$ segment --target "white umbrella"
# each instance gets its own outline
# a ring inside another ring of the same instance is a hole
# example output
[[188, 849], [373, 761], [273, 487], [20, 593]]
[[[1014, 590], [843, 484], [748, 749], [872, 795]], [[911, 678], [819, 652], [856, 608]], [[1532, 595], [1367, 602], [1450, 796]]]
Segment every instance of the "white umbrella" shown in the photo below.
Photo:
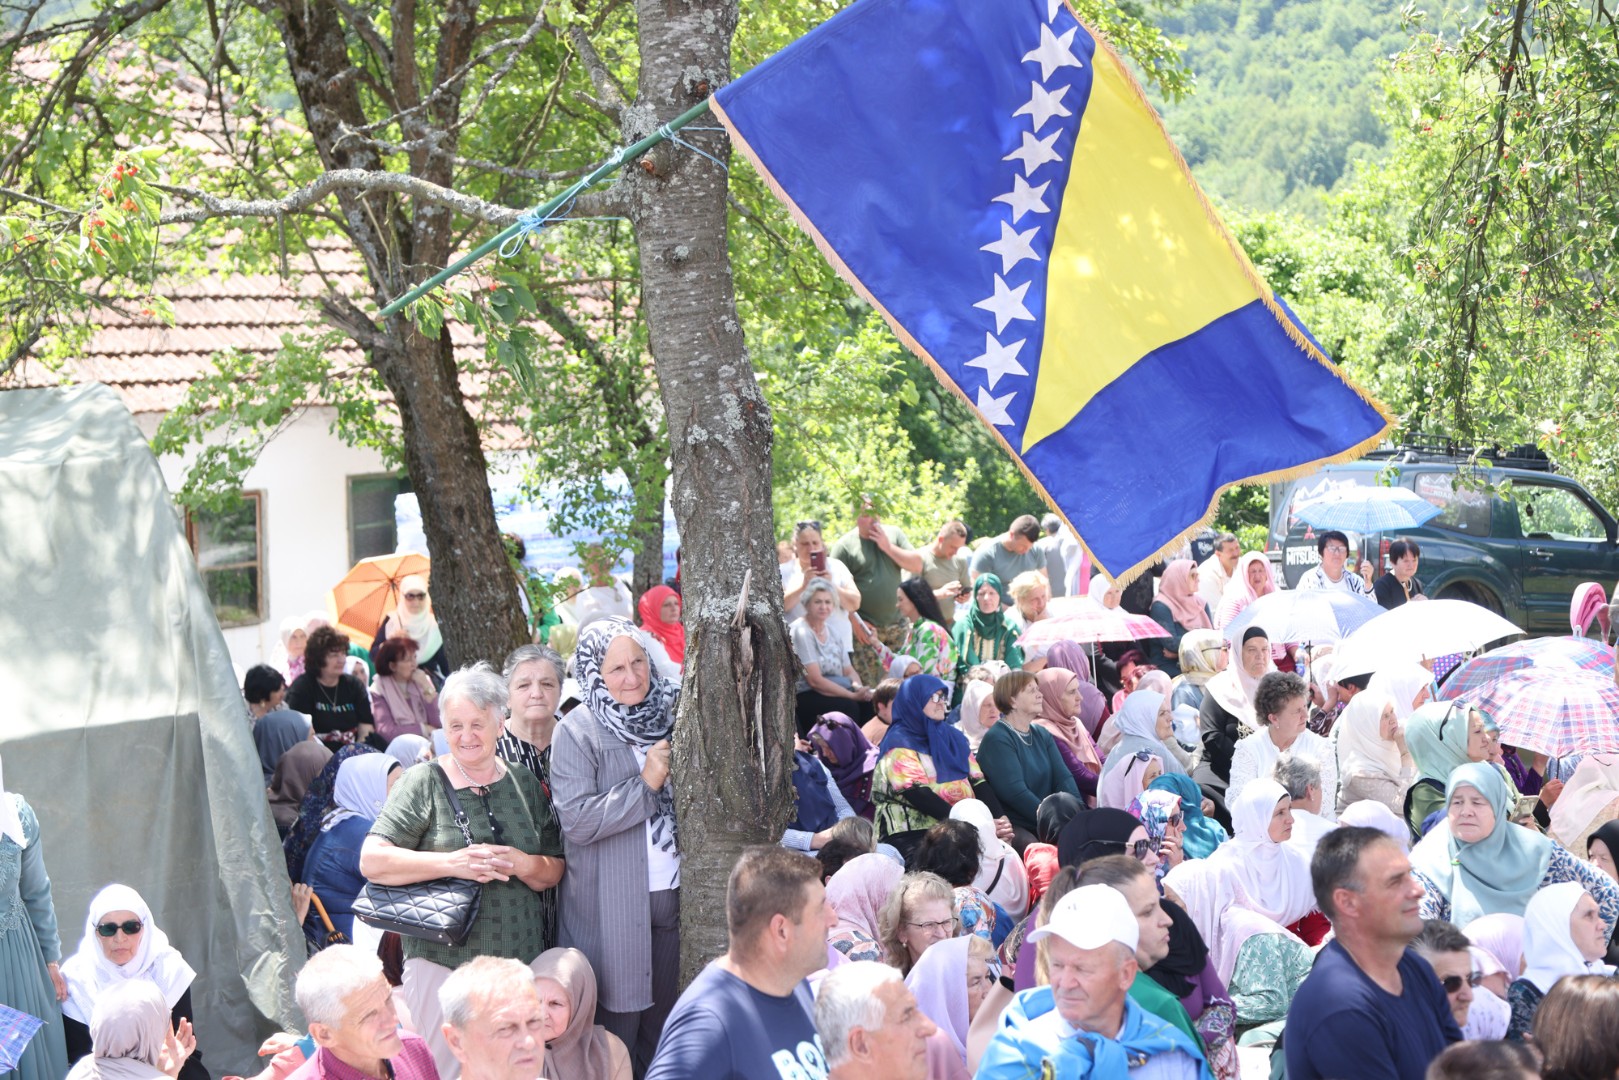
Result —
[[1361, 626], [1383, 614], [1384, 610], [1374, 601], [1366, 597], [1333, 589], [1279, 591], [1260, 597], [1246, 607], [1224, 630], [1224, 635], [1235, 646], [1249, 627], [1257, 625], [1266, 631], [1268, 639], [1277, 643], [1334, 643], [1346, 638]]
[[1429, 660], [1448, 655], [1470, 652], [1498, 639], [1524, 634], [1525, 630], [1485, 607], [1469, 601], [1447, 599], [1410, 602], [1371, 620], [1346, 638], [1335, 654], [1333, 671], [1336, 678], [1370, 674], [1392, 663]]

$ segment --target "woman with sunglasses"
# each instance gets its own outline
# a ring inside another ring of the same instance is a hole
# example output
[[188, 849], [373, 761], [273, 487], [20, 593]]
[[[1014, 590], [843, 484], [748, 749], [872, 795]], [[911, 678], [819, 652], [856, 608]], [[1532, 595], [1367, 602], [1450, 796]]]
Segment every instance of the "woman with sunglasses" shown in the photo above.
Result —
[[402, 577], [397, 585], [399, 601], [395, 611], [386, 616], [371, 646], [373, 668], [379, 667], [376, 661], [379, 646], [390, 637], [407, 636], [418, 644], [418, 665], [439, 685], [449, 676], [451, 669], [440, 628], [432, 609], [426, 578], [415, 574]]
[[[361, 849], [360, 870], [370, 882], [403, 887], [447, 876], [482, 883], [481, 908], [464, 943], [458, 947], [407, 936], [403, 942], [403, 992], [410, 1012], [444, 1075], [457, 1066], [443, 1038], [438, 989], [454, 969], [480, 954], [506, 957], [528, 963], [554, 944], [555, 889], [564, 872], [562, 836], [558, 818], [539, 778], [526, 768], [508, 766], [496, 756], [508, 694], [505, 682], [485, 663], [458, 670], [446, 680], [440, 698], [440, 712], [449, 752], [420, 767], [408, 768], [392, 788]], [[469, 846], [458, 824], [441, 775], [455, 791], [473, 841]]]
[[189, 991], [196, 974], [153, 920], [150, 909], [138, 891], [118, 883], [104, 888], [90, 902], [84, 934], [74, 955], [61, 966], [69, 994], [63, 1005], [63, 1028], [70, 1064], [92, 1052], [91, 1021], [97, 1001], [110, 990], [133, 979], [152, 983], [161, 994], [183, 1045], [193, 1047], [178, 1074], [178, 1080], [208, 1080], [209, 1076], [190, 1032], [193, 1010]]
[[895, 846], [907, 859], [927, 830], [949, 818], [952, 806], [964, 799], [977, 798], [987, 804], [997, 819], [997, 832], [1003, 840], [1012, 841], [1012, 825], [1004, 816], [999, 799], [987, 783], [964, 733], [945, 722], [951, 690], [943, 680], [924, 673], [903, 682], [892, 706], [893, 722], [879, 746], [879, 760], [873, 776], [872, 800], [876, 807], [875, 822], [880, 840]]

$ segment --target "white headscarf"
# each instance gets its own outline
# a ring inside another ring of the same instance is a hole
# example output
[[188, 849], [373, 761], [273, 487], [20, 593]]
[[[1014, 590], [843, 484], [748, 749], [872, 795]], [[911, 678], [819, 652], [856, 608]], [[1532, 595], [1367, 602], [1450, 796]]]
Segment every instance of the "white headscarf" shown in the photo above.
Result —
[[69, 1080], [166, 1080], [167, 1075], [157, 1067], [170, 1029], [171, 1011], [156, 986], [146, 981], [130, 981], [109, 988], [98, 1000], [89, 1023], [93, 1051], [81, 1059], [67, 1075]]
[[969, 822], [978, 831], [980, 842], [980, 867], [972, 886], [983, 891], [1010, 913], [1014, 919], [1021, 917], [1028, 907], [1028, 885], [1027, 872], [1015, 850], [997, 835], [992, 810], [978, 799], [963, 799], [952, 806], [949, 819]]
[[1274, 842], [1269, 835], [1269, 825], [1277, 804], [1289, 795], [1274, 779], [1260, 778], [1248, 783], [1230, 805], [1234, 838], [1219, 846], [1206, 860], [1234, 878], [1245, 895], [1248, 908], [1285, 927], [1317, 909], [1311, 881], [1309, 862], [1294, 848]]
[[1258, 685], [1264, 675], [1277, 670], [1273, 656], [1267, 651], [1265, 669], [1258, 677], [1249, 676], [1241, 664], [1241, 642], [1233, 642], [1233, 653], [1225, 670], [1209, 678], [1204, 691], [1213, 697], [1223, 709], [1238, 720], [1240, 736], [1246, 736], [1258, 730], [1254, 704]]
[[1402, 725], [1417, 706], [1413, 704], [1419, 693], [1431, 686], [1433, 678], [1432, 673], [1415, 662], [1401, 662], [1387, 665], [1374, 674], [1368, 683], [1365, 693], [1375, 692], [1385, 694], [1393, 699], [1397, 717]]
[[5, 790], [2, 773], [0, 773], [0, 836], [10, 838], [21, 848], [26, 848], [27, 841], [20, 818], [16, 800]]
[[1558, 980], [1567, 975], [1612, 975], [1615, 969], [1598, 961], [1586, 961], [1571, 937], [1571, 919], [1579, 898], [1587, 892], [1579, 882], [1561, 882], [1541, 888], [1526, 906], [1523, 945], [1527, 965], [1522, 976], [1544, 994], [1549, 992]]
[[1165, 772], [1185, 774], [1185, 769], [1157, 735], [1157, 717], [1165, 696], [1157, 691], [1138, 689], [1127, 696], [1120, 710], [1112, 718], [1112, 723], [1120, 738], [1108, 753], [1101, 776], [1106, 777], [1127, 761], [1132, 760], [1135, 752], [1143, 750], [1158, 757]]
[[1409, 854], [1411, 843], [1410, 827], [1385, 804], [1374, 800], [1361, 800], [1349, 804], [1338, 816], [1338, 825], [1373, 828], [1383, 832], [1400, 845], [1402, 852]]
[[359, 817], [375, 822], [385, 802], [388, 793], [387, 780], [393, 769], [402, 767], [400, 762], [389, 754], [364, 753], [347, 758], [339, 766], [333, 786], [333, 807], [327, 814], [321, 828], [322, 833], [328, 831], [340, 822], [352, 817]]
[[1208, 859], [1187, 859], [1165, 876], [1164, 884], [1179, 896], [1205, 942], [1222, 982], [1229, 984], [1242, 947], [1251, 937], [1264, 934], [1289, 935], [1284, 927], [1256, 911], [1241, 884], [1231, 872]]
[[1337, 743], [1340, 781], [1356, 776], [1381, 778], [1398, 783], [1401, 779], [1402, 761], [1397, 744], [1380, 736], [1383, 709], [1393, 703], [1393, 699], [1386, 694], [1367, 689], [1355, 695], [1345, 707], [1332, 732], [1332, 737]]
[[1118, 586], [1102, 575], [1094, 573], [1088, 585], [1088, 596], [1099, 604], [1106, 606], [1105, 599], [1109, 592], [1118, 591]]
[[398, 584], [399, 596], [398, 606], [394, 614], [404, 632], [418, 644], [420, 658], [425, 661], [431, 659], [442, 647], [443, 641], [441, 632], [432, 608], [431, 595], [426, 599], [421, 613], [413, 616], [406, 607], [404, 594], [411, 591], [428, 592], [427, 581], [419, 575], [405, 575]]
[[[115, 884], [104, 888], [93, 898], [86, 917], [84, 933], [76, 952], [62, 964], [61, 973], [67, 983], [69, 993], [61, 1008], [65, 1015], [89, 1025], [101, 995], [110, 988], [132, 979], [146, 979], [156, 985], [171, 1010], [195, 979], [195, 973], [153, 920], [150, 909], [139, 893], [127, 886]], [[134, 958], [121, 966], [108, 959], [94, 928], [112, 911], [132, 911], [144, 926]]]
[[988, 728], [981, 724], [979, 718], [983, 702], [993, 694], [993, 684], [976, 679], [968, 682], [964, 690], [959, 713], [958, 726], [967, 738], [970, 745], [975, 751]]

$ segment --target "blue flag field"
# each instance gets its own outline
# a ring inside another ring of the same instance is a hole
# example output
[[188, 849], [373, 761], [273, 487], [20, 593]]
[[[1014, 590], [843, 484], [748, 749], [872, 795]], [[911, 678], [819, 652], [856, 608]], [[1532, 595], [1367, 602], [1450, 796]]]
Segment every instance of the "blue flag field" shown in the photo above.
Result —
[[736, 142], [833, 263], [947, 385], [973, 407], [1111, 578], [1129, 577], [1173, 549], [1208, 519], [1224, 487], [1266, 481], [1359, 455], [1376, 446], [1392, 423], [1382, 406], [1343, 377], [1285, 305], [1273, 296], [1203, 195], [1127, 67], [1059, 0], [861, 0], [716, 93], [711, 105]]

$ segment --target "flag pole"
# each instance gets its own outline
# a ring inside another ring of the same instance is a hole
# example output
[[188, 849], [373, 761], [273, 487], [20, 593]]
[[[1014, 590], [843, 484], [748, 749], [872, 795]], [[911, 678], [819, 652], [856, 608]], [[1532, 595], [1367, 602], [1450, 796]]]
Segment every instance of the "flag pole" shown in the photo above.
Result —
[[523, 232], [536, 230], [535, 222], [544, 223], [570, 200], [602, 179], [659, 144], [672, 139], [674, 132], [709, 111], [709, 103], [706, 98], [646, 137], [616, 152], [585, 176], [551, 199], [523, 215], [521, 219], [382, 308], [381, 315], [385, 317], [395, 314]]

